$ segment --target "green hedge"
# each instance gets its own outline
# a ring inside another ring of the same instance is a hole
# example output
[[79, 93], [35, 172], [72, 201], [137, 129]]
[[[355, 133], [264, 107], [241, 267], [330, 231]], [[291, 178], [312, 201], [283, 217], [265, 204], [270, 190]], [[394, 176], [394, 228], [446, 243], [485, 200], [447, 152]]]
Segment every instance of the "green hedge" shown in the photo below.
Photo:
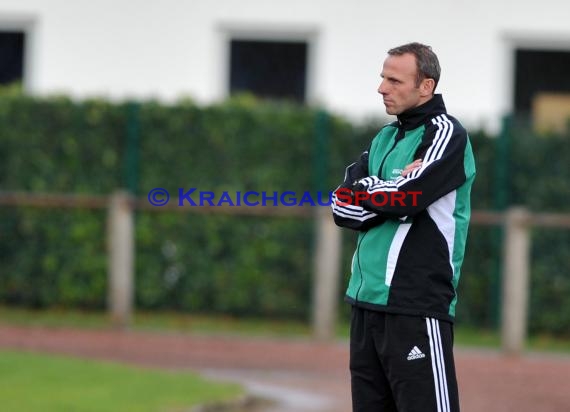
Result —
[[[245, 96], [217, 105], [201, 107], [188, 100], [167, 106], [156, 102], [114, 103], [99, 100], [73, 101], [65, 97], [35, 98], [6, 94], [0, 100], [0, 190], [57, 193], [108, 194], [120, 187], [129, 187], [144, 198], [151, 188], [165, 187], [175, 198], [178, 188], [214, 191], [298, 192], [333, 189], [342, 178], [345, 165], [355, 159], [384, 122], [380, 118], [357, 126], [338, 116], [323, 116], [322, 111], [281, 103], [261, 102]], [[310, 315], [313, 220], [298, 218], [259, 218], [138, 211], [136, 215], [136, 303], [139, 308], [307, 319]], [[1, 207], [0, 212], [0, 303], [37, 307], [63, 306], [103, 309], [106, 296], [105, 211]], [[547, 161], [543, 159], [568, 159], [568, 136], [539, 139], [527, 132], [517, 132], [513, 126], [508, 159], [499, 158], [498, 141], [480, 132], [470, 133], [477, 160], [478, 174], [473, 193], [473, 208], [492, 209], [499, 205], [501, 193], [511, 202], [528, 204], [533, 210], [568, 211], [565, 200], [570, 189], [567, 161]], [[569, 289], [568, 230], [536, 230], [533, 246], [531, 305], [531, 329], [564, 334], [570, 327]], [[459, 321], [472, 326], [496, 326], [498, 304], [500, 229], [472, 225], [460, 288]], [[343, 266], [345, 282], [356, 235], [343, 231]]]

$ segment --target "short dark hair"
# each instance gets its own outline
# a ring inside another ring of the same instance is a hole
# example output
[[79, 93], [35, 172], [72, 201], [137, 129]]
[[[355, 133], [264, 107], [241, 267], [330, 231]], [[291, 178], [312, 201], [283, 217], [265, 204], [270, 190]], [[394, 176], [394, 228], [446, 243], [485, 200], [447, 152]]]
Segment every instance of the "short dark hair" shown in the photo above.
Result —
[[414, 42], [393, 48], [388, 51], [388, 55], [394, 55], [398, 56], [409, 53], [415, 56], [416, 60], [417, 72], [416, 87], [418, 87], [423, 79], [429, 78], [433, 79], [435, 83], [434, 90], [436, 88], [440, 78], [441, 70], [438, 59], [431, 47], [417, 42]]

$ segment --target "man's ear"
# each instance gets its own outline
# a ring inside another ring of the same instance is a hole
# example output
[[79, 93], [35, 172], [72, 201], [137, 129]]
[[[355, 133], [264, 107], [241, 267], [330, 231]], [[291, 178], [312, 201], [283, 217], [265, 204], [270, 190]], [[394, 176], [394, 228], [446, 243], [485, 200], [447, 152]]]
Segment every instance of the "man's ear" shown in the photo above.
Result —
[[433, 95], [435, 88], [435, 80], [430, 78], [427, 78], [423, 79], [420, 85], [420, 93], [422, 97], [430, 96]]

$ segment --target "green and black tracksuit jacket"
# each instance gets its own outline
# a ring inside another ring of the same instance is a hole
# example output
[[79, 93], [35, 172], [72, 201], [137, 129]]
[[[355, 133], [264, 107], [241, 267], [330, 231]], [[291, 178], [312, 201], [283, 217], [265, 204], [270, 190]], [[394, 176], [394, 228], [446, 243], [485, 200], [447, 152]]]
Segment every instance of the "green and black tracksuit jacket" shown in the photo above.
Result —
[[[448, 115], [441, 95], [435, 95], [431, 100], [398, 116], [398, 120], [383, 127], [357, 162], [347, 167], [344, 182], [333, 195], [332, 209], [336, 224], [359, 231], [346, 298], [349, 303], [364, 308], [394, 313], [415, 315], [453, 321], [457, 299], [456, 291], [465, 249], [470, 213], [470, 193], [475, 174], [474, 159], [467, 132], [456, 119]], [[392, 193], [422, 192], [414, 197], [407, 196], [404, 202], [381, 201]], [[422, 167], [405, 176], [401, 176], [402, 170], [416, 159], [423, 159]], [[352, 201], [346, 201], [346, 192], [352, 193]], [[355, 192], [361, 192], [360, 201], [356, 201]], [[369, 196], [361, 196], [364, 190]], [[343, 189], [343, 197], [338, 190]]]

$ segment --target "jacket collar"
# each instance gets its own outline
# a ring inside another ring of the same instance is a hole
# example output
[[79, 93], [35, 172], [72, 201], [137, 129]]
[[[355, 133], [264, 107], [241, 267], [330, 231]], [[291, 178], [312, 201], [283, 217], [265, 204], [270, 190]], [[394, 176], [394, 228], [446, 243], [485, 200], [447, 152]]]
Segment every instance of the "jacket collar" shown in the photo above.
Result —
[[447, 113], [443, 99], [441, 94], [435, 94], [430, 100], [421, 105], [406, 111], [397, 116], [399, 126], [406, 130], [409, 130], [415, 128], [424, 123], [430, 118], [434, 117], [435, 115]]

